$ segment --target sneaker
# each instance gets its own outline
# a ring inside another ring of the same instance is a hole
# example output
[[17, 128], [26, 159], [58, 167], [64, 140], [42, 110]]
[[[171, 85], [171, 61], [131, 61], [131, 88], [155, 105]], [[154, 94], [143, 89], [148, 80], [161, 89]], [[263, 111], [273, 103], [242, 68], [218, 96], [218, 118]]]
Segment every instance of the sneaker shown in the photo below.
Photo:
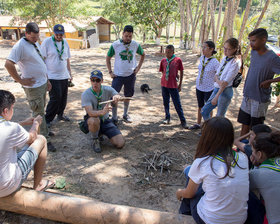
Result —
[[98, 136], [99, 142], [103, 142], [105, 139], [103, 135], [100, 135], [99, 138]]
[[186, 122], [182, 122], [181, 125], [183, 129], [188, 129], [187, 123]]
[[170, 124], [170, 119], [165, 119], [165, 121], [164, 119], [162, 123], [165, 124]]
[[48, 141], [47, 146], [48, 151], [52, 152], [56, 152], [56, 149], [54, 145], [50, 142], [49, 143]]
[[195, 124], [189, 127], [190, 130], [194, 130], [201, 129], [201, 128], [200, 124]]
[[123, 116], [123, 120], [128, 123], [132, 123], [132, 120], [128, 114], [124, 115]]
[[47, 121], [46, 126], [47, 124], [47, 128], [51, 128], [51, 123], [50, 122], [48, 123]]
[[95, 152], [97, 153], [101, 153], [101, 150], [102, 152], [100, 145], [99, 140], [100, 139], [97, 138], [93, 139], [93, 143], [92, 147]]
[[65, 116], [61, 115], [63, 116], [57, 116], [57, 120], [59, 120], [60, 122], [60, 120], [69, 122], [70, 121], [71, 121], [69, 117], [68, 119], [68, 117], [64, 115]]

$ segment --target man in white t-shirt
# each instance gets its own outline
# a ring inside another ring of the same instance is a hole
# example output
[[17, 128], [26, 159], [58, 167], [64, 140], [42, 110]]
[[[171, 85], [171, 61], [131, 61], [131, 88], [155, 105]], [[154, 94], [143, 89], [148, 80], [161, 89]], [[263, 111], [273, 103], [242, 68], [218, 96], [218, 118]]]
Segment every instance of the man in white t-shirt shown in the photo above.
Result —
[[[127, 24], [124, 28], [122, 39], [115, 41], [111, 46], [107, 54], [106, 60], [106, 64], [110, 75], [113, 80], [112, 83], [112, 87], [119, 93], [124, 85], [124, 97], [132, 97], [134, 94], [134, 90], [136, 75], [139, 71], [143, 63], [145, 56], [145, 54], [139, 43], [133, 40], [132, 41], [133, 31], [133, 27]], [[131, 123], [132, 121], [128, 114], [129, 100], [124, 100], [124, 110], [123, 117], [124, 121]], [[114, 123], [117, 124], [117, 105], [112, 109], [113, 119]], [[112, 70], [111, 63], [111, 59], [115, 54], [114, 73]], [[140, 55], [140, 60], [137, 66], [136, 53]]]
[[[26, 25], [26, 30], [25, 37], [19, 40], [14, 46], [11, 52], [6, 61], [5, 66], [7, 70], [14, 80], [22, 85], [24, 90], [31, 109], [33, 113], [33, 117], [37, 117], [39, 114], [43, 119], [43, 120], [40, 126], [40, 130], [41, 134], [48, 138], [50, 134], [47, 127], [44, 114], [44, 110], [46, 99], [46, 92], [51, 89], [51, 84], [48, 80], [47, 73], [47, 68], [45, 64], [44, 59], [41, 53], [41, 49], [39, 43], [37, 42], [39, 38], [39, 26], [35, 23], [31, 22]], [[48, 151], [56, 151], [55, 147], [48, 141]], [[19, 66], [20, 70], [22, 73], [20, 76], [18, 73], [15, 64]]]
[[[45, 137], [41, 135], [38, 135], [38, 130], [43, 118], [39, 115], [35, 118], [29, 118], [19, 123], [11, 122], [13, 116], [14, 108], [15, 98], [11, 92], [3, 90], [0, 90], [0, 197], [5, 197], [18, 190], [21, 186], [23, 182], [27, 177], [34, 165], [34, 183], [33, 187], [35, 190], [42, 191], [55, 185], [54, 181], [42, 180], [42, 177], [47, 155], [47, 142]], [[28, 133], [21, 125], [32, 125], [32, 126]], [[18, 154], [17, 152], [17, 148], [23, 148]]]
[[54, 35], [45, 39], [41, 45], [42, 53], [45, 58], [45, 62], [47, 67], [47, 73], [49, 80], [52, 85], [52, 89], [49, 92], [49, 96], [50, 100], [48, 103], [46, 110], [46, 116], [45, 114], [47, 125], [50, 125], [57, 114], [57, 120], [70, 121], [68, 117], [64, 116], [64, 111], [67, 103], [68, 85], [68, 79], [72, 80], [70, 62], [70, 51], [69, 46], [67, 42], [63, 37], [65, 32], [63, 25], [57, 24], [53, 27]]

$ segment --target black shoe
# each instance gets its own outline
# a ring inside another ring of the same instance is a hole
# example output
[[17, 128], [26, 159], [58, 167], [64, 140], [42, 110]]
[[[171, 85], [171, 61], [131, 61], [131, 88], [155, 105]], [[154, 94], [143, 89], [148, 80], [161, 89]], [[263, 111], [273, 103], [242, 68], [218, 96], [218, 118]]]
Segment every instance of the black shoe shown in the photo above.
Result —
[[48, 151], [52, 152], [56, 152], [56, 148], [54, 146], [51, 142], [48, 142], [47, 145]]
[[93, 145], [92, 146], [93, 150], [97, 153], [101, 153], [101, 151], [102, 151], [100, 146], [99, 139], [98, 138], [94, 138], [93, 141]]
[[132, 123], [132, 120], [128, 114], [124, 115], [123, 116], [123, 120], [128, 123]]
[[57, 120], [68, 121], [68, 122], [71, 121], [69, 117], [68, 119], [68, 117], [64, 115], [65, 116], [57, 116]]
[[112, 117], [112, 121], [116, 127], [117, 125], [118, 127], [118, 119], [113, 119]]
[[103, 142], [105, 139], [103, 135], [100, 135], [99, 138], [98, 136], [99, 142]]
[[170, 119], [166, 119], [161, 122], [164, 124], [170, 124]]
[[49, 129], [51, 127], [51, 123], [49, 122], [50, 123], [47, 122], [46, 124]]
[[50, 131], [49, 130], [48, 136], [51, 137], [55, 136], [54, 132]]
[[182, 122], [181, 125], [183, 129], [188, 129], [189, 128], [186, 122]]

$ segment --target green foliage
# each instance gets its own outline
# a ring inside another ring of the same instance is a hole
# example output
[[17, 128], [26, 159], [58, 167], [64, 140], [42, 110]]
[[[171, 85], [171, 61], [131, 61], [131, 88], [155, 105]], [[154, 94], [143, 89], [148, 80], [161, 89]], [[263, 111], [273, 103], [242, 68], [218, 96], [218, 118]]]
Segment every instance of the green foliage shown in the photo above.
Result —
[[56, 183], [55, 187], [58, 189], [62, 189], [66, 186], [66, 182], [65, 178], [61, 177], [62, 178], [58, 178], [56, 179]]
[[50, 28], [54, 26], [57, 23], [61, 23], [70, 18], [74, 18], [81, 15], [88, 15], [93, 12], [89, 9], [91, 9], [85, 1], [79, 0], [32, 0], [34, 1], [26, 0], [13, 0], [13, 10], [10, 12], [14, 15], [18, 15], [24, 20], [29, 21], [33, 21], [39, 23], [45, 21]]
[[[276, 83], [273, 83], [272, 86], [272, 95], [275, 96], [279, 96], [280, 94], [280, 82]], [[276, 75], [276, 77], [280, 77], [280, 75]]]

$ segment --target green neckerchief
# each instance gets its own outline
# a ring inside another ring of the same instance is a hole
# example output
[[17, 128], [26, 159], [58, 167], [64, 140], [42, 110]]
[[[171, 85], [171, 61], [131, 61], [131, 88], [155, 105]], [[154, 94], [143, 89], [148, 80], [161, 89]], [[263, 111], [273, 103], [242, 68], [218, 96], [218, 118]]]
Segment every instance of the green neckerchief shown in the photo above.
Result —
[[[97, 110], [102, 110], [102, 107], [99, 103], [101, 102], [101, 98], [103, 93], [103, 88], [101, 84], [101, 88], [99, 94], [98, 94], [94, 91], [92, 87], [90, 88], [92, 93], [93, 93], [97, 100]], [[101, 116], [100, 117], [103, 121], [103, 116]]]
[[[239, 158], [238, 152], [237, 154], [233, 149], [234, 160], [231, 162], [231, 166], [234, 167], [235, 167]], [[225, 161], [221, 155], [221, 154], [218, 153], [214, 158], [220, 161], [225, 163]]]
[[280, 157], [276, 158], [271, 158], [264, 161], [259, 167], [260, 168], [267, 168], [275, 171], [280, 172]]
[[202, 63], [202, 68], [200, 76], [199, 83], [201, 86], [203, 79], [204, 73], [206, 65], [210, 62], [210, 60], [214, 58], [214, 56], [209, 57], [207, 61], [205, 62], [206, 57], [204, 56]]
[[7, 121], [1, 116], [0, 117], [0, 123], [5, 122], [3, 121]]
[[168, 82], [169, 76], [169, 69], [171, 61], [173, 61], [173, 60], [176, 56], [173, 54], [171, 58], [171, 59], [166, 58], [167, 64], [166, 69], [166, 73], [165, 78]]
[[122, 53], [123, 56], [127, 56], [127, 59], [130, 64], [131, 59], [130, 61], [131, 56], [132, 58], [133, 56], [129, 50], [130, 44], [131, 43], [125, 44], [122, 39], [120, 39], [120, 42], [123, 43], [123, 44], [126, 49], [125, 51], [126, 51], [125, 55]]
[[225, 61], [222, 67], [221, 68], [221, 69], [218, 75], [220, 77], [225, 67], [229, 61], [233, 59], [233, 57], [230, 58], [227, 56]]
[[62, 38], [62, 47], [60, 52], [56, 43], [56, 41], [54, 35], [52, 35], [52, 39], [54, 43], [57, 53], [58, 51], [59, 58], [61, 61], [62, 59], [63, 61], [62, 56], [64, 52], [64, 41]]
[[23, 39], [28, 42], [34, 46], [37, 52], [43, 61], [45, 63], [44, 59], [41, 53], [36, 44], [35, 44], [31, 42], [26, 38]]

